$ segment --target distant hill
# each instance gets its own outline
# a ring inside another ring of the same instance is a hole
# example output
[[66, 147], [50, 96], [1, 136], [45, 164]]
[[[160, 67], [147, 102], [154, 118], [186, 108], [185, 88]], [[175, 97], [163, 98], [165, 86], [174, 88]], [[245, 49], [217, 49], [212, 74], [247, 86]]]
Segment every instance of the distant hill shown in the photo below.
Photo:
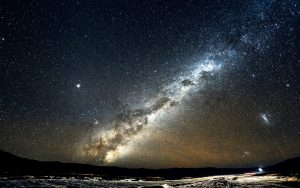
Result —
[[[98, 166], [83, 164], [70, 163], [52, 162], [44, 162], [22, 158], [7, 152], [0, 150], [0, 176], [11, 176], [34, 175], [38, 176], [49, 175], [54, 175], [58, 176], [62, 175], [67, 176], [74, 176], [72, 175], [80, 176], [93, 175], [100, 176], [104, 178], [133, 177], [151, 178], [158, 177], [172, 179], [186, 177], [199, 177], [216, 175], [237, 174], [253, 172], [257, 172], [257, 168], [182, 168], [160, 169], [132, 169], [116, 167]], [[290, 159], [272, 166], [264, 168], [266, 173], [281, 173], [285, 175], [299, 174], [300, 165], [300, 157], [296, 158]]]
[[266, 171], [278, 173], [284, 175], [291, 175], [291, 174], [295, 175], [299, 177], [300, 173], [300, 157], [298, 157], [294, 158], [288, 159], [282, 162], [275, 164], [275, 165], [264, 168]]

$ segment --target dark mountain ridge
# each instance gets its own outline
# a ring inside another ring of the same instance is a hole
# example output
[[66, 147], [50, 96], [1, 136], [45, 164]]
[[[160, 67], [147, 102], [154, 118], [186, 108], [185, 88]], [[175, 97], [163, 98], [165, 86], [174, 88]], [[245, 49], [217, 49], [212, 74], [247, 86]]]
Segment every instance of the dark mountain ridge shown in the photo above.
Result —
[[266, 173], [276, 173], [286, 175], [294, 175], [299, 176], [300, 168], [300, 157], [289, 159], [280, 163], [267, 167], [265, 167], [263, 172], [258, 173], [257, 167], [253, 168], [211, 168], [213, 167], [205, 168], [180, 168], [158, 169], [143, 169], [145, 168], [135, 169], [123, 168], [111, 166], [97, 166], [85, 164], [53, 162], [46, 162], [22, 158], [10, 153], [0, 150], [0, 176], [22, 176], [26, 175], [43, 176], [49, 175], [60, 176], [98, 176], [105, 178], [131, 177], [150, 178], [158, 177], [172, 179], [186, 177], [199, 177], [217, 175], [219, 175], [249, 173], [265, 174]]

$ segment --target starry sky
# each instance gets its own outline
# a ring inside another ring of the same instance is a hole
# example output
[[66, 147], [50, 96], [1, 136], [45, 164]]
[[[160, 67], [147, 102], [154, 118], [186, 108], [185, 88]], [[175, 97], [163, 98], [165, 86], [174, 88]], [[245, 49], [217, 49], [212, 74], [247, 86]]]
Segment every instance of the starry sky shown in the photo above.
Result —
[[41, 160], [50, 160], [130, 167], [162, 168], [175, 167], [235, 167], [264, 166], [300, 155], [300, 2], [296, 0], [241, 0], [237, 1], [221, 0], [216, 1], [176, 0], [119, 0], [83, 0], [71, 1], [63, 0], [39, 1], [3, 0], [0, 6], [0, 149], [25, 157]]

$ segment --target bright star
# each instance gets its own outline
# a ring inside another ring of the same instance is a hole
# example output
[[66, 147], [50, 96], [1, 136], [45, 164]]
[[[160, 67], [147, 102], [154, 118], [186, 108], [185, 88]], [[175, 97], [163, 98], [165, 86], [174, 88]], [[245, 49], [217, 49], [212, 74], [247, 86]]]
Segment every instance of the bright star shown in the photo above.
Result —
[[76, 84], [76, 87], [79, 88], [81, 87], [81, 84]]
[[259, 173], [260, 172], [263, 172], [263, 169], [262, 168], [258, 168]]

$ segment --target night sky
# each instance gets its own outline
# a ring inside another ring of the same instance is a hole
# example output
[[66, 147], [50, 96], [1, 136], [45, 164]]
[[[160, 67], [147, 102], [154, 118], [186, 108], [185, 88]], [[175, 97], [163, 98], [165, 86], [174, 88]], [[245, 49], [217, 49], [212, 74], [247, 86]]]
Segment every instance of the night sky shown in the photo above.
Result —
[[264, 166], [300, 155], [300, 2], [296, 0], [241, 0], [237, 1], [155, 0], [124, 0], [120, 1], [100, 0], [89, 0], [75, 1], [63, 0], [39, 1], [3, 0], [0, 4], [0, 149], [28, 158], [45, 160], [131, 167], [162, 168], [171, 167], [235, 167]]

